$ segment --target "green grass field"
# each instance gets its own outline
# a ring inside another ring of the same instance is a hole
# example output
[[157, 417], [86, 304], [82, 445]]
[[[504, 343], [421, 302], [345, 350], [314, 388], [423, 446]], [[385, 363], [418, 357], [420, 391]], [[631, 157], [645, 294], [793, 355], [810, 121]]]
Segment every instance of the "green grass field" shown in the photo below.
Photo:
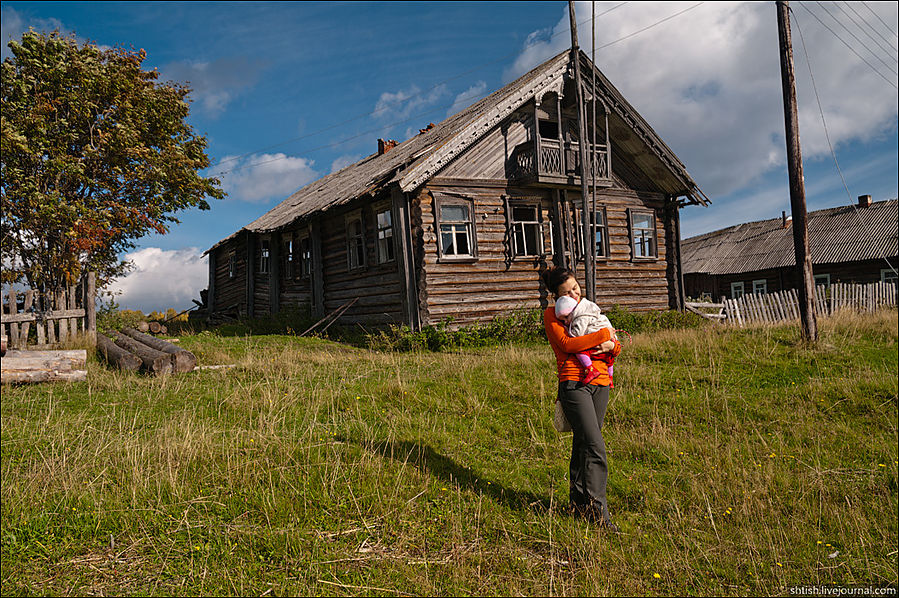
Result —
[[799, 584], [897, 584], [897, 334], [897, 313], [893, 311], [871, 316], [844, 316], [821, 321], [821, 342], [811, 349], [800, 344], [796, 326], [733, 331], [714, 327], [636, 335], [619, 358], [605, 433], [610, 459], [609, 506], [624, 535], [609, 535], [566, 515], [569, 437], [551, 428], [556, 363], [548, 346], [503, 346], [449, 353], [382, 353], [290, 336], [221, 337], [208, 332], [180, 338], [203, 364], [238, 364], [234, 369], [205, 370], [160, 379], [121, 373], [91, 361], [88, 383], [4, 387], [2, 405], [2, 594], [293, 595], [783, 595]]

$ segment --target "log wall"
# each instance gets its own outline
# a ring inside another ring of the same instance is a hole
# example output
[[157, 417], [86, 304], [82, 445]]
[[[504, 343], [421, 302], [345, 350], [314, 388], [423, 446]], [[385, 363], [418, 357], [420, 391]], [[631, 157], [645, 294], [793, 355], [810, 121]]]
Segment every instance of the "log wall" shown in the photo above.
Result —
[[[245, 235], [242, 235], [213, 250], [215, 254], [215, 280], [214, 284], [215, 292], [211, 311], [216, 312], [238, 310], [241, 315], [246, 314], [247, 306], [246, 296], [247, 284], [246, 280], [247, 272], [247, 257]], [[229, 269], [230, 257], [233, 252], [236, 258], [236, 274], [232, 279], [229, 275]]]

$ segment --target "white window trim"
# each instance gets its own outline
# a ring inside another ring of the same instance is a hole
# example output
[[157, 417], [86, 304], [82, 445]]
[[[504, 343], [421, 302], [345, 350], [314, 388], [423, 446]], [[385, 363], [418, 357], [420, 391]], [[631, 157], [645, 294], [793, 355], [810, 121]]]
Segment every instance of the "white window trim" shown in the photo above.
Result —
[[[753, 294], [767, 294], [767, 279], [752, 280], [752, 286]], [[762, 293], [759, 293], [755, 290], [760, 283], [763, 288]]]
[[[572, 205], [572, 210], [575, 230], [576, 256], [577, 263], [582, 263], [585, 252], [583, 237], [583, 225], [582, 214], [583, 210], [578, 206]], [[593, 214], [602, 214], [603, 223], [602, 227], [597, 227], [595, 231], [602, 235], [602, 241], [605, 252], [604, 254], [596, 254], [595, 258], [601, 260], [608, 260], [610, 256], [608, 230], [608, 222], [606, 208], [605, 206], [598, 206]], [[654, 258], [636, 258], [639, 259], [656, 259]], [[594, 252], [595, 250], [595, 237], [594, 239]]]
[[[376, 258], [378, 265], [392, 264], [396, 261], [397, 248], [396, 243], [396, 231], [394, 214], [391, 206], [389, 202], [382, 202], [373, 206], [375, 233], [375, 248]], [[381, 240], [380, 236], [382, 231], [390, 230], [390, 241], [394, 253], [392, 257], [386, 257], [381, 250]], [[383, 229], [379, 226], [378, 215], [385, 212], [390, 213], [390, 226]]]
[[[439, 261], [474, 261], [478, 259], [478, 251], [474, 200], [459, 198], [443, 198], [434, 200], [434, 213], [435, 219], [434, 228]], [[442, 246], [442, 232], [441, 227], [445, 224], [464, 224], [467, 228], [469, 254], [444, 254]], [[458, 221], [443, 222], [442, 211], [444, 207], [457, 206], [467, 206], [469, 217], [466, 222]]]
[[[656, 211], [650, 208], [642, 209], [628, 209], [628, 222], [630, 235], [631, 253], [631, 258], [635, 261], [649, 261], [658, 259], [658, 232]], [[636, 255], [637, 239], [634, 224], [634, 219], [636, 215], [651, 215], [652, 221], [652, 229], [639, 229], [642, 230], [652, 230], [651, 249], [651, 255], [640, 256]]]
[[[507, 201], [508, 217], [509, 225], [511, 228], [511, 249], [513, 258], [520, 258], [524, 259], [544, 256], [547, 255], [546, 250], [546, 232], [541, 203], [537, 201], [516, 200]], [[536, 228], [539, 239], [540, 246], [537, 253], [532, 254], [528, 253], [518, 253], [518, 243], [519, 235], [525, 235], [525, 225], [530, 225]], [[513, 218], [515, 208], [534, 208], [537, 220], [529, 221], [522, 220], [518, 221]]]
[[745, 289], [744, 282], [732, 282], [730, 286], [731, 286], [731, 299], [737, 299], [736, 291], [739, 290], [739, 297], [745, 296]]

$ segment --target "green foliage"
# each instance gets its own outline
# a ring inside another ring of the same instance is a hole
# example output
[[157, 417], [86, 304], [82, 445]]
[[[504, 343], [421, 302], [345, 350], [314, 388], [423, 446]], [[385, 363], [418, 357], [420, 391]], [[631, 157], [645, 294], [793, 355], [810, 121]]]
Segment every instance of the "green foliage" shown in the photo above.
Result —
[[[427, 326], [416, 332], [405, 326], [392, 326], [385, 330], [380, 330], [367, 336], [367, 344], [370, 349], [392, 351], [456, 351], [461, 349], [513, 343], [530, 344], [546, 342], [543, 321], [543, 309], [521, 309], [507, 316], [497, 317], [488, 322], [466, 326], [454, 327], [451, 319], [445, 320], [434, 326]], [[710, 325], [708, 321], [695, 314], [672, 311], [650, 312], [631, 312], [617, 305], [605, 313], [616, 328], [632, 334], [664, 330], [697, 328]]]
[[97, 329], [101, 332], [112, 330], [120, 330], [127, 327], [134, 328], [141, 322], [147, 321], [146, 316], [142, 312], [135, 310], [122, 310], [114, 298], [110, 298], [98, 306], [97, 313]]
[[86, 268], [96, 271], [100, 288], [127, 269], [117, 256], [134, 246], [134, 240], [149, 233], [164, 234], [176, 219], [173, 213], [192, 207], [208, 209], [207, 197], [223, 198], [218, 179], [201, 177], [197, 172], [209, 166], [205, 137], [197, 136], [186, 122], [188, 88], [176, 83], [158, 82], [158, 72], [143, 70], [144, 50], [102, 49], [91, 43], [80, 45], [74, 36], [66, 37], [56, 32], [46, 35], [28, 31], [19, 42], [8, 43], [13, 55], [2, 62], [2, 169], [0, 233], [4, 250], [3, 283], [25, 280], [34, 288], [56, 288], [73, 283]]

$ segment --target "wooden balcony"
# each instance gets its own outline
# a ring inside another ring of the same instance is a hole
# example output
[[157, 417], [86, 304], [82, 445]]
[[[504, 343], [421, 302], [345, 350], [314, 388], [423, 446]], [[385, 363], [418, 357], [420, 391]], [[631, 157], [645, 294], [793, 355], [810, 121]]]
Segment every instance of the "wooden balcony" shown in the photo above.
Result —
[[[513, 150], [510, 160], [510, 178], [525, 183], [545, 184], [551, 186], [581, 186], [581, 167], [579, 146], [578, 142], [561, 142], [557, 139], [538, 138], [535, 143], [529, 142], [518, 146]], [[610, 154], [605, 144], [588, 144], [588, 162], [592, 153], [592, 169], [588, 174], [588, 185], [592, 185], [594, 172], [597, 187], [611, 187], [610, 167]]]

